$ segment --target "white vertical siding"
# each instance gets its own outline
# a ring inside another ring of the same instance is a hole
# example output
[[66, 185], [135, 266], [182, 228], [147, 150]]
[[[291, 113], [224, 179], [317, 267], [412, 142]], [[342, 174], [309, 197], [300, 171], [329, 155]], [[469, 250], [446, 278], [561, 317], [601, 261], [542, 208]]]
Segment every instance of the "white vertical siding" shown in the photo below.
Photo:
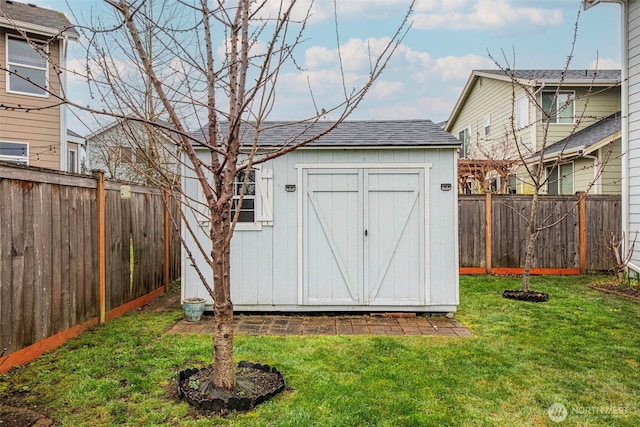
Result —
[[[628, 132], [628, 181], [624, 184], [628, 186], [629, 208], [628, 216], [629, 224], [629, 234], [627, 238], [631, 243], [635, 234], [640, 232], [640, 1], [629, 1], [628, 30], [629, 93], [628, 100], [629, 105]], [[640, 265], [640, 244], [636, 244], [634, 253], [631, 262], [636, 265]]]

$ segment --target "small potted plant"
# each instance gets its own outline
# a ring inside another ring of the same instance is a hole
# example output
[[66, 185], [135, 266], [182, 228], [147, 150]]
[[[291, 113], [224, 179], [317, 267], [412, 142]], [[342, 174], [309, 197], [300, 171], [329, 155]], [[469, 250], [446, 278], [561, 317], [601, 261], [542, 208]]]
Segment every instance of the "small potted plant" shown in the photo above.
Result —
[[205, 299], [200, 297], [192, 297], [183, 299], [183, 309], [186, 321], [196, 322], [200, 320], [205, 310]]

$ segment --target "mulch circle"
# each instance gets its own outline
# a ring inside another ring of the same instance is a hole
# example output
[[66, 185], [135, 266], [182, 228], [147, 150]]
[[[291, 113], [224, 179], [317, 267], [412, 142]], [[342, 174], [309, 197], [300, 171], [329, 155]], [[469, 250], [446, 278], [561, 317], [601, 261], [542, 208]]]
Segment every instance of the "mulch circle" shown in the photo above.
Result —
[[178, 393], [179, 397], [201, 411], [212, 411], [223, 415], [231, 411], [247, 411], [273, 397], [285, 389], [285, 382], [281, 373], [274, 367], [242, 361], [238, 365], [236, 372], [236, 388], [232, 394], [216, 388], [211, 380], [213, 373], [213, 367], [209, 366], [202, 369], [189, 369], [179, 372], [177, 380]]
[[534, 291], [525, 292], [520, 290], [505, 290], [502, 294], [504, 298], [512, 299], [521, 301], [534, 302], [545, 302], [549, 300], [549, 295], [545, 293]]

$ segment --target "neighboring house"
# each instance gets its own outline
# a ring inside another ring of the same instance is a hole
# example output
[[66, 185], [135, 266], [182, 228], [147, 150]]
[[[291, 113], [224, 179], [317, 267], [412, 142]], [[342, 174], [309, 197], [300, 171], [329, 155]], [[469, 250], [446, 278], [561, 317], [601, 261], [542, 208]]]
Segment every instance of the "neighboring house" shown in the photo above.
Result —
[[[622, 24], [622, 86], [621, 131], [623, 159], [622, 166], [622, 230], [624, 242], [623, 258], [629, 250], [633, 249], [628, 267], [636, 273], [640, 273], [640, 105], [637, 100], [640, 89], [640, 64], [637, 53], [640, 49], [640, 0], [620, 0], [616, 1], [596, 0], [584, 0], [583, 5], [586, 10], [599, 3], [617, 3], [621, 4]], [[597, 11], [590, 11], [587, 13], [597, 13]]]
[[[428, 120], [410, 121], [347, 121], [318, 140], [285, 155], [257, 165], [253, 169], [237, 227], [232, 240], [231, 291], [235, 311], [384, 311], [453, 312], [459, 303], [458, 278], [456, 163], [459, 141]], [[269, 130], [262, 133], [258, 142], [260, 149], [267, 150], [293, 138], [302, 141], [307, 135], [303, 124], [269, 123]], [[182, 279], [182, 297], [201, 296], [212, 302], [192, 264], [183, 252]], [[186, 203], [204, 202], [204, 196], [192, 170], [185, 166], [182, 176]], [[208, 242], [209, 222], [206, 216], [185, 211], [190, 228], [198, 230], [200, 242]], [[211, 284], [211, 272], [202, 258], [198, 256], [196, 262]], [[313, 134], [329, 125], [321, 122], [307, 132]], [[206, 163], [209, 150], [198, 149], [199, 154]], [[187, 245], [193, 245], [193, 239], [182, 229]]]
[[[571, 194], [585, 190], [590, 178], [599, 177], [591, 193], [619, 193], [620, 154], [619, 130], [608, 128], [612, 134], [600, 135], [600, 122], [620, 110], [620, 70], [510, 70], [474, 70], [463, 90], [444, 128], [448, 132], [460, 139], [462, 143], [459, 167], [462, 191], [467, 192], [472, 189], [525, 193], [531, 190], [522, 175], [521, 158], [532, 161], [542, 148], [553, 148], [551, 153], [545, 153], [546, 173], [550, 175], [546, 190], [547, 194]], [[591, 126], [597, 126], [600, 139], [594, 140], [589, 132], [581, 132]], [[545, 141], [545, 127], [549, 116], [548, 132]], [[527, 94], [535, 95], [535, 105]], [[581, 147], [574, 153], [567, 149]], [[515, 139], [519, 142], [519, 148], [514, 144]], [[476, 182], [479, 177], [485, 182]], [[542, 109], [535, 108], [537, 103]]]
[[172, 142], [169, 133], [137, 121], [127, 120], [117, 120], [86, 136], [87, 146], [87, 166], [89, 170], [103, 170], [107, 178], [117, 180], [146, 184], [157, 182], [172, 182], [178, 179], [179, 166], [177, 146]]
[[68, 165], [68, 159], [73, 157], [73, 153], [69, 151], [73, 144], [69, 144], [66, 118], [67, 112], [66, 107], [59, 105], [59, 99], [50, 93], [59, 94], [66, 83], [66, 57], [69, 40], [77, 40], [78, 34], [62, 13], [28, 4], [5, 0], [0, 0], [0, 92], [3, 106], [0, 110], [0, 160], [17, 162], [23, 164], [65, 171], [73, 170], [73, 165]]
[[72, 130], [68, 129], [67, 132], [67, 171], [74, 173], [87, 173], [88, 171], [85, 165], [86, 161], [86, 139]]

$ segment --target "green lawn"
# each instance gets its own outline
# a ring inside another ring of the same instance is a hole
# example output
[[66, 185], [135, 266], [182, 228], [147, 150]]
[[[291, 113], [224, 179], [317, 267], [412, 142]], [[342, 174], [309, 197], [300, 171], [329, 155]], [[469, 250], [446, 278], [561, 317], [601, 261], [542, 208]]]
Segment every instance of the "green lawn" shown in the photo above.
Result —
[[[634, 301], [599, 293], [586, 286], [594, 277], [535, 277], [531, 288], [551, 294], [548, 303], [536, 304], [502, 299], [501, 291], [519, 287], [519, 278], [461, 277], [461, 305], [456, 317], [474, 334], [474, 338], [448, 337], [386, 337], [374, 336], [260, 337], [240, 336], [236, 337], [236, 359], [272, 364], [284, 373], [289, 389], [272, 400], [247, 413], [212, 420], [194, 414], [185, 403], [174, 402], [169, 396], [178, 370], [209, 363], [212, 350], [211, 336], [165, 335], [164, 331], [183, 314], [178, 311], [161, 314], [137, 312], [91, 330], [28, 365], [0, 376], [0, 402], [27, 404], [65, 426], [145, 425], [190, 426], [221, 425], [242, 426], [489, 426], [552, 425], [583, 426], [640, 425], [640, 305]], [[569, 415], [561, 425], [550, 421], [546, 408], [555, 403], [565, 404]]]

